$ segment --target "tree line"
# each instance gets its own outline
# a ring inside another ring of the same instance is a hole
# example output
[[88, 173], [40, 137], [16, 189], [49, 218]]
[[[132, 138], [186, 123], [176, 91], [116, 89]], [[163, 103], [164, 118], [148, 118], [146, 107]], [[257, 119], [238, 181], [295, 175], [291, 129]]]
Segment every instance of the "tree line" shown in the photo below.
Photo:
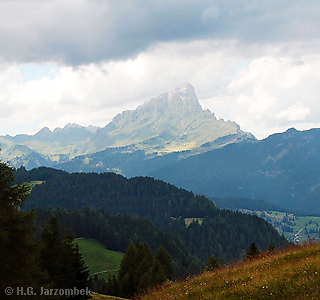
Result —
[[107, 281], [101, 288], [104, 294], [129, 298], [142, 293], [148, 289], [162, 284], [168, 280], [173, 280], [175, 277], [175, 273], [172, 264], [172, 259], [164, 247], [160, 247], [154, 256], [147, 243], [136, 243], [131, 242], [127, 248], [119, 269], [118, 276], [114, 276]]
[[[30, 191], [30, 185], [26, 183], [20, 183], [13, 186], [14, 178], [14, 170], [5, 163], [0, 162], [0, 258], [0, 287], [2, 299], [31, 299], [43, 299], [44, 295], [47, 299], [86, 299], [90, 298], [88, 292], [91, 288], [92, 283], [89, 276], [89, 272], [81, 255], [78, 247], [73, 241], [73, 237], [69, 234], [63, 234], [60, 228], [57, 218], [52, 216], [48, 222], [41, 231], [38, 239], [36, 239], [36, 229], [33, 212], [25, 212], [21, 211], [21, 206]], [[63, 293], [58, 291], [63, 288]]]
[[137, 243], [147, 243], [154, 254], [159, 248], [164, 247], [166, 248], [173, 260], [172, 264], [177, 277], [182, 278], [192, 274], [196, 274], [200, 272], [201, 268], [201, 264], [200, 260], [190, 254], [185, 244], [177, 237], [161, 228], [156, 226], [149, 220], [139, 218], [135, 218], [130, 215], [115, 215], [102, 209], [94, 209], [90, 207], [85, 207], [79, 210], [69, 211], [63, 208], [48, 208], [48, 209], [37, 207], [34, 212], [36, 216], [35, 221], [39, 228], [42, 228], [50, 216], [55, 215], [59, 220], [62, 230], [66, 231], [69, 227], [77, 237], [93, 238], [103, 244], [107, 249], [115, 251], [125, 252], [130, 242]]
[[[176, 276], [181, 277], [199, 272], [209, 257], [216, 257], [223, 262], [239, 258], [253, 240], [264, 250], [271, 242], [278, 246], [286, 242], [266, 221], [256, 217], [228, 211], [220, 211], [206, 198], [151, 178], [143, 177], [128, 179], [112, 173], [98, 174], [71, 174], [46, 168], [42, 168], [28, 172], [22, 168], [16, 174], [22, 173], [30, 180], [40, 180], [44, 183], [33, 186], [29, 183], [20, 182], [22, 176], [15, 181], [15, 171], [6, 164], [0, 161], [0, 254], [7, 259], [0, 263], [2, 292], [9, 286], [15, 287], [14, 293], [9, 299], [23, 299], [18, 293], [17, 287], [24, 288], [33, 287], [35, 293], [33, 299], [41, 299], [41, 287], [47, 289], [89, 289], [92, 285], [90, 275], [72, 235], [66, 228], [71, 228], [77, 236], [84, 236], [94, 238], [105, 244], [108, 249], [126, 251], [118, 276], [112, 278], [104, 284], [102, 290], [110, 294], [121, 296], [131, 296]], [[185, 221], [187, 217], [198, 217], [202, 222], [195, 220], [187, 227]], [[86, 294], [76, 299], [87, 299]], [[71, 297], [61, 295], [60, 299], [66, 299]], [[30, 203], [25, 201], [29, 193]], [[32, 206], [35, 210], [29, 211]]]
[[[198, 196], [193, 193], [166, 183], [162, 181], [147, 177], [137, 177], [129, 179], [114, 173], [69, 173], [41, 167], [30, 171], [20, 168], [17, 172], [17, 177], [32, 180], [42, 180], [43, 184], [38, 184], [33, 188], [28, 201], [23, 207], [26, 211], [38, 207], [62, 207], [68, 210], [77, 210], [89, 205], [93, 209], [101, 208], [106, 212], [110, 212], [116, 215], [130, 214], [135, 219], [141, 218], [150, 220], [157, 226], [180, 239], [184, 243], [191, 255], [200, 259], [202, 266], [212, 253], [223, 262], [241, 259], [251, 242], [255, 242], [262, 250], [266, 250], [271, 242], [277, 247], [284, 246], [286, 242], [285, 238], [279, 235], [272, 225], [257, 217], [227, 210], [218, 210], [212, 201], [203, 196]], [[185, 218], [201, 218], [202, 222], [195, 221], [188, 227], [185, 223]], [[108, 247], [112, 246], [112, 242], [108, 242]], [[122, 231], [120, 227], [113, 230]], [[127, 246], [130, 240], [126, 240]]]

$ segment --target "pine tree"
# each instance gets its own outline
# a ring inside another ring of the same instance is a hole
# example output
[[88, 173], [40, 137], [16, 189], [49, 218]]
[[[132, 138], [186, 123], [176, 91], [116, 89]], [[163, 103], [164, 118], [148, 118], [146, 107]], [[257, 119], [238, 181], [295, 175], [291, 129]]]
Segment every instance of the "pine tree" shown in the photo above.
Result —
[[157, 252], [155, 256], [155, 259], [159, 260], [159, 261], [162, 266], [165, 273], [166, 278], [171, 280], [174, 279], [174, 271], [171, 257], [164, 247], [160, 247]]
[[155, 259], [153, 266], [151, 270], [151, 275], [153, 286], [157, 286], [160, 285], [166, 281], [167, 279], [164, 268], [158, 259]]
[[[73, 287], [75, 287], [79, 290], [86, 290], [86, 288], [92, 289], [92, 280], [90, 277], [90, 273], [86, 264], [80, 252], [79, 251], [79, 247], [80, 246], [76, 245], [73, 248], [73, 264], [72, 266], [74, 273]], [[85, 296], [81, 298], [83, 299], [90, 299], [89, 295], [83, 295]], [[79, 297], [76, 299], [80, 299]]]
[[136, 281], [135, 274], [137, 265], [136, 264], [136, 253], [137, 251], [136, 246], [132, 241], [127, 248], [124, 256], [121, 262], [118, 274], [118, 283], [120, 287], [120, 292], [119, 296], [126, 297], [133, 297], [136, 292]]
[[220, 268], [220, 263], [218, 258], [217, 258], [213, 255], [212, 254], [209, 258], [204, 271], [206, 272], [210, 272], [216, 270]]
[[261, 253], [259, 249], [255, 243], [253, 241], [250, 245], [250, 246], [246, 254], [245, 260], [251, 260], [257, 258], [261, 255]]
[[127, 273], [131, 273], [134, 272], [136, 265], [135, 267], [135, 262], [136, 248], [134, 243], [132, 241], [127, 248], [125, 252], [125, 254], [121, 262], [118, 274], [118, 276], [120, 280], [121, 281]]
[[[50, 280], [54, 288], [61, 289], [72, 289], [76, 288], [80, 290], [88, 288], [92, 289], [92, 281], [90, 278], [90, 273], [81, 254], [80, 254], [78, 245], [74, 243], [74, 239], [70, 232], [64, 235], [62, 235], [61, 229], [57, 217], [53, 215], [50, 218], [49, 223], [44, 228], [41, 234], [39, 243], [40, 245], [40, 265], [44, 271], [48, 272]], [[73, 299], [86, 299], [91, 298], [87, 295], [78, 295], [71, 298]]]
[[130, 297], [130, 298], [134, 296], [137, 290], [135, 285], [134, 283], [135, 279], [133, 273], [131, 272], [129, 272], [125, 274], [121, 281], [120, 288], [120, 296], [123, 297], [127, 298]]
[[141, 293], [149, 288], [153, 286], [153, 282], [152, 278], [151, 273], [152, 272], [148, 271], [141, 276], [139, 281], [138, 283], [137, 292], [140, 293]]
[[[35, 234], [34, 217], [33, 213], [25, 213], [20, 210], [21, 204], [26, 198], [31, 189], [31, 185], [27, 183], [21, 183], [13, 186], [14, 178], [14, 169], [7, 164], [0, 161], [0, 258], [0, 281], [1, 299], [5, 297], [3, 294], [6, 287], [12, 287], [14, 292], [9, 299], [22, 299], [17, 294], [16, 287], [24, 288], [31, 287], [36, 290], [43, 284], [42, 279], [45, 278], [45, 274], [41, 272], [37, 262], [37, 247], [35, 241]], [[38, 299], [35, 295], [33, 299]]]
[[68, 288], [72, 288], [72, 281], [73, 277], [72, 266], [72, 255], [69, 248], [67, 243], [65, 242], [61, 233], [61, 229], [58, 220], [56, 216], [51, 216], [49, 223], [43, 229], [40, 238], [40, 262], [42, 269], [48, 272], [50, 279], [53, 283], [54, 288], [64, 289]]

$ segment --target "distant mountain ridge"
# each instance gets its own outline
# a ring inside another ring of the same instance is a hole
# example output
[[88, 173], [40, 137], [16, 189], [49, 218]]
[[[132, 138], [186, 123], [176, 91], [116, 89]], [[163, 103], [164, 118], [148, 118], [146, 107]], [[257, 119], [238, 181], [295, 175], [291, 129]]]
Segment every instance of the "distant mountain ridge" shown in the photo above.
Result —
[[165, 181], [185, 189], [191, 190], [196, 193], [219, 198], [240, 197], [265, 200], [290, 210], [297, 210], [320, 214], [320, 129], [301, 131], [291, 128], [285, 132], [274, 134], [263, 140], [257, 141], [232, 144], [175, 162], [151, 172], [148, 175]]
[[[256, 140], [252, 134], [241, 131], [239, 125], [230, 121], [219, 120], [208, 110], [203, 110], [198, 100], [193, 87], [187, 83], [183, 83], [172, 91], [164, 93], [139, 106], [135, 110], [125, 111], [115, 116], [109, 124], [102, 128], [98, 128], [93, 126], [83, 127], [76, 124], [69, 124], [62, 128], [57, 128], [51, 132], [48, 128], [44, 128], [34, 135], [0, 136], [1, 156], [15, 167], [24, 166], [29, 169], [43, 165], [52, 167], [58, 165], [63, 169], [63, 164], [81, 157], [82, 165], [86, 166], [93, 160], [92, 156], [104, 150], [107, 155], [107, 149], [116, 149], [120, 155], [137, 151], [142, 151], [146, 156], [151, 155], [155, 156], [185, 151], [184, 156], [203, 152], [232, 143], [247, 140]], [[113, 170], [126, 175], [124, 171], [116, 166], [109, 167], [108, 163], [109, 159], [106, 157], [95, 165], [101, 171]], [[94, 172], [95, 166], [89, 165]], [[76, 170], [81, 171], [81, 164]]]
[[53, 131], [50, 131], [46, 126], [34, 135], [19, 134], [13, 137], [8, 135], [4, 136], [0, 136], [1, 154], [2, 159], [10, 162], [13, 166], [18, 167], [22, 165], [30, 169], [39, 166], [52, 166], [59, 162], [63, 162], [68, 160], [75, 155], [77, 145], [80, 144], [94, 134], [98, 128], [93, 126], [83, 127], [76, 124], [68, 124], [63, 128], [57, 128]]
[[265, 200], [289, 210], [299, 210], [311, 213], [320, 213], [320, 129], [298, 131], [292, 128], [283, 133], [274, 134], [263, 140], [257, 140], [249, 133], [242, 132], [235, 122], [219, 120], [208, 110], [203, 110], [191, 85], [184, 83], [173, 90], [151, 99], [134, 110], [122, 112], [113, 118], [112, 122], [103, 128], [85, 127], [70, 123], [66, 127], [55, 129], [52, 133], [48, 128], [44, 128], [35, 135], [1, 136], [0, 140], [2, 160], [9, 161], [15, 168], [23, 165], [28, 169], [43, 166], [52, 167], [70, 172], [115, 172], [126, 177], [145, 176], [152, 176], [188, 190], [211, 197], [227, 198], [236, 197]]

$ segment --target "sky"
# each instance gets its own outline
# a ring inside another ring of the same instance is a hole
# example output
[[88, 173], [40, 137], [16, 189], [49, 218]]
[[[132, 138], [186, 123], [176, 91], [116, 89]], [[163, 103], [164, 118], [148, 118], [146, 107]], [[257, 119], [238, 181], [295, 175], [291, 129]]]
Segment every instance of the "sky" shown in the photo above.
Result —
[[240, 0], [91, 0], [0, 0], [0, 135], [34, 134], [45, 126], [52, 130], [70, 123], [76, 123], [82, 126], [94, 125], [103, 127], [109, 123], [115, 115], [125, 110], [134, 109], [149, 99], [171, 90], [184, 81], [193, 86], [203, 109], [210, 109], [217, 117], [237, 122], [243, 131], [252, 132], [259, 140], [292, 127], [301, 130], [320, 127], [320, 1], [276, 0]]

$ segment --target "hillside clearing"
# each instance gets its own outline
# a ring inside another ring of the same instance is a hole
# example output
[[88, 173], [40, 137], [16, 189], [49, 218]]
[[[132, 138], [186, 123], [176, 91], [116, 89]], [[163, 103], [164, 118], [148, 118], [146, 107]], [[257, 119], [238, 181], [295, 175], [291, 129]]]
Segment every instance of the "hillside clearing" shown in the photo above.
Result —
[[124, 254], [121, 252], [112, 251], [105, 248], [105, 246], [93, 239], [80, 238], [75, 241], [79, 244], [80, 251], [90, 271], [91, 275], [97, 274], [97, 277], [107, 279], [114, 275], [117, 275], [118, 270], [122, 259]]

